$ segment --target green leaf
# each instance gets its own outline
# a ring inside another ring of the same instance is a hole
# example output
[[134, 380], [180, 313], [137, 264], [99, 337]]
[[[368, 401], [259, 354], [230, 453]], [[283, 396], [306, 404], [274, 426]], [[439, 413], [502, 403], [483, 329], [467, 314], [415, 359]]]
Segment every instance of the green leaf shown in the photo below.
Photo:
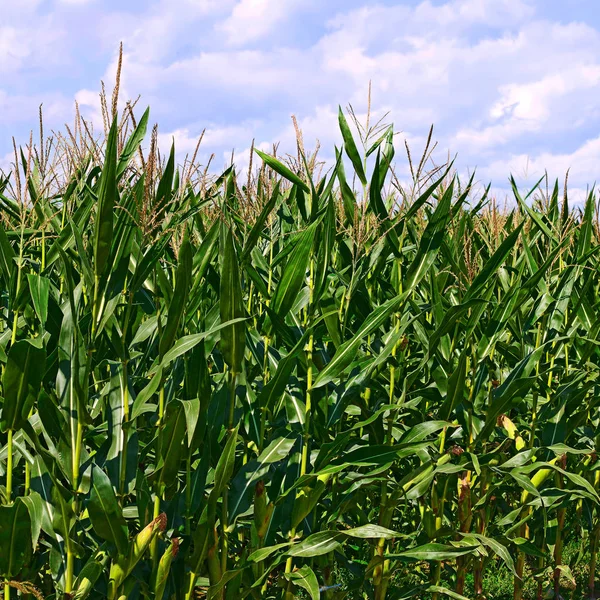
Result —
[[525, 198], [522, 198], [518, 191], [516, 183], [512, 175], [510, 179], [512, 190], [519, 205], [523, 210], [544, 234], [548, 239], [556, 241], [556, 237], [543, 220], [541, 214], [532, 208], [527, 204], [526, 199], [538, 188], [540, 183], [544, 180], [544, 176], [535, 184]]
[[317, 557], [337, 550], [341, 548], [341, 540], [345, 537], [343, 533], [339, 531], [321, 531], [308, 536], [298, 544], [291, 547], [287, 554], [288, 556], [299, 557]]
[[92, 526], [96, 534], [102, 539], [113, 543], [121, 556], [126, 555], [128, 551], [128, 536], [126, 524], [109, 477], [97, 465], [92, 468], [92, 483], [90, 497], [87, 508]]
[[[220, 291], [220, 316], [223, 323], [243, 318], [245, 314], [242, 294], [240, 273], [238, 267], [238, 261], [233, 242], [233, 237], [230, 229], [223, 225], [222, 230], [222, 257]], [[221, 351], [226, 362], [233, 373], [241, 373], [245, 349], [245, 323], [238, 321], [225, 327], [221, 334]]]
[[104, 572], [106, 567], [107, 554], [97, 553], [102, 555], [98, 561], [95, 556], [85, 564], [85, 565], [78, 575], [74, 587], [75, 592], [73, 600], [85, 600], [92, 592], [96, 583]]
[[479, 534], [474, 534], [470, 533], [465, 535], [464, 539], [467, 544], [470, 540], [472, 538], [487, 547], [500, 557], [514, 576], [517, 576], [517, 574], [513, 559], [507, 547], [498, 541], [492, 538]]
[[379, 525], [366, 525], [358, 527], [337, 531], [323, 531], [312, 534], [298, 544], [292, 547], [288, 552], [288, 556], [301, 557], [310, 557], [323, 555], [338, 550], [341, 546], [341, 541], [349, 537], [361, 539], [392, 539], [399, 536], [397, 533]]
[[360, 328], [353, 337], [338, 348], [333, 358], [319, 374], [316, 379], [313, 387], [318, 388], [332, 381], [351, 364], [363, 339], [374, 332], [382, 326], [385, 322], [401, 305], [405, 300], [408, 294], [403, 295], [389, 300], [372, 312]]
[[309, 193], [309, 188], [299, 176], [294, 173], [286, 166], [275, 158], [255, 148], [255, 151], [268, 166], [276, 172], [283, 176], [287, 180], [301, 188], [304, 192]]
[[180, 401], [184, 410], [186, 422], [187, 442], [188, 447], [191, 447], [200, 414], [200, 402], [199, 398], [192, 398], [192, 399]]
[[308, 329], [288, 354], [281, 358], [277, 366], [277, 369], [274, 375], [263, 388], [258, 396], [257, 403], [266, 410], [271, 408], [281, 397], [297, 364], [298, 358], [306, 345], [312, 330]]
[[106, 267], [113, 239], [113, 210], [118, 198], [116, 169], [117, 165], [117, 150], [118, 124], [116, 116], [113, 121], [108, 135], [104, 163], [99, 185], [94, 238], [94, 266], [95, 276], [98, 281]]
[[424, 591], [432, 593], [442, 594], [456, 600], [469, 600], [469, 598], [442, 586], [430, 586]]
[[215, 503], [223, 492], [231, 479], [233, 473], [235, 460], [235, 454], [239, 425], [230, 432], [223, 452], [219, 458], [215, 471], [214, 486], [211, 495], [211, 501]]
[[498, 269], [505, 260], [508, 255], [514, 248], [525, 222], [523, 221], [512, 231], [500, 245], [475, 278], [462, 300], [463, 303], [471, 299], [480, 292], [483, 287], [490, 281], [491, 277]]
[[158, 390], [162, 380], [163, 374], [162, 368], [159, 368], [157, 372], [153, 375], [148, 383], [139, 393], [136, 397], [133, 404], [131, 414], [132, 419], [136, 419], [137, 417], [145, 412], [152, 412], [156, 410], [156, 407], [147, 407], [150, 400]]
[[302, 588], [307, 591], [312, 600], [319, 600], [320, 596], [318, 581], [314, 572], [307, 564], [296, 571], [284, 575], [288, 581], [291, 581], [294, 585]]
[[399, 536], [398, 533], [380, 525], [370, 524], [344, 530], [341, 532], [347, 536], [362, 539], [378, 539], [382, 538], [387, 539], [392, 539]]
[[120, 180], [133, 156], [138, 150], [146, 134], [149, 117], [149, 108], [147, 108], [142, 116], [135, 129], [129, 137], [122, 151], [118, 161], [116, 175], [118, 180]]
[[31, 539], [32, 547], [36, 548], [42, 527], [43, 515], [44, 509], [43, 502], [44, 502], [40, 494], [35, 491], [30, 491], [28, 495], [20, 498], [20, 499], [26, 506], [29, 513], [31, 524]]
[[0, 506], [0, 549], [0, 576], [11, 579], [18, 576], [22, 568], [30, 561], [33, 548], [31, 543], [32, 537], [32, 523], [28, 508], [20, 497], [10, 506]]
[[31, 296], [36, 313], [42, 325], [45, 326], [48, 314], [48, 308], [50, 284], [50, 280], [44, 277], [34, 274], [28, 273], [27, 276], [28, 283]]
[[172, 200], [173, 186], [175, 170], [175, 152], [174, 141], [171, 145], [169, 156], [156, 190], [156, 197], [155, 204], [153, 208], [156, 217], [160, 217], [163, 216]]
[[184, 336], [179, 339], [164, 356], [161, 362], [152, 367], [149, 372], [150, 375], [154, 374], [161, 369], [163, 369], [180, 356], [188, 352], [204, 340], [218, 332], [231, 326], [246, 321], [245, 317], [221, 323], [207, 331], [201, 333]]
[[433, 433], [448, 427], [453, 427], [453, 424], [449, 422], [441, 420], [434, 420], [432, 421], [426, 421], [418, 424], [411, 428], [403, 435], [399, 441], [401, 444], [416, 443], [421, 441]]
[[314, 222], [302, 232], [295, 243], [294, 247], [290, 254], [283, 270], [282, 276], [272, 298], [271, 307], [274, 311], [282, 317], [287, 315], [296, 301], [298, 294], [305, 283], [307, 270], [309, 265], [312, 247], [315, 237], [316, 229], [320, 220]]
[[8, 354], [8, 361], [2, 377], [5, 398], [0, 421], [0, 428], [4, 432], [10, 429], [14, 431], [19, 430], [27, 419], [31, 409], [38, 395], [45, 369], [46, 353], [45, 349], [36, 346], [28, 340], [19, 340], [11, 347]]
[[259, 549], [253, 552], [247, 559], [251, 562], [260, 562], [264, 560], [276, 552], [280, 550], [289, 546], [289, 542], [285, 542], [279, 544]]
[[250, 505], [251, 496], [254, 488], [254, 484], [268, 472], [269, 466], [287, 457], [298, 439], [290, 433], [287, 437], [281, 437], [271, 442], [255, 460], [249, 462], [241, 469], [233, 480], [229, 494], [229, 502], [230, 520], [233, 520]]
[[260, 237], [264, 232], [264, 225], [270, 214], [271, 214], [280, 198], [280, 187], [278, 181], [269, 200], [262, 209], [252, 228], [244, 245], [244, 248], [240, 258], [241, 262], [245, 262], [256, 245]]
[[[508, 408], [515, 400], [524, 396], [535, 382], [535, 378], [530, 376], [531, 372], [547, 347], [552, 342], [546, 342], [537, 348], [518, 363], [506, 379], [493, 393], [493, 400], [488, 407], [486, 414], [485, 424], [477, 437], [484, 438], [492, 431], [496, 424], [497, 418], [500, 414], [507, 412]], [[554, 341], [559, 341], [565, 338], [558, 338]]]
[[392, 554], [387, 554], [386, 558], [406, 559], [420, 561], [435, 561], [452, 560], [460, 556], [471, 554], [479, 547], [475, 545], [467, 546], [453, 546], [436, 543], [430, 543], [400, 552]]
[[367, 180], [361, 159], [356, 145], [348, 124], [340, 105], [338, 113], [338, 117], [339, 125], [342, 135], [346, 152], [352, 163], [356, 174], [363, 185], [367, 186]]
[[467, 353], [465, 350], [461, 355], [459, 362], [455, 370], [450, 377], [448, 381], [448, 388], [445, 400], [439, 411], [438, 415], [441, 419], [448, 420], [454, 410], [462, 401], [465, 395], [465, 384], [467, 373]]
[[14, 261], [15, 257], [15, 253], [11, 245], [4, 229], [4, 225], [0, 222], [0, 275], [3, 275], [6, 287], [10, 282], [15, 265]]
[[189, 290], [191, 285], [192, 269], [192, 258], [191, 247], [188, 235], [186, 230], [179, 252], [178, 263], [175, 278], [175, 287], [172, 299], [168, 309], [167, 322], [162, 332], [159, 344], [159, 354], [161, 359], [172, 346], [176, 338], [178, 329], [183, 316], [188, 297]]
[[454, 187], [454, 180], [443, 195], [434, 212], [428, 220], [427, 225], [421, 237], [417, 253], [407, 273], [403, 288], [406, 291], [412, 291], [426, 274], [433, 264], [444, 239], [447, 225], [450, 220], [451, 216], [450, 210]]
[[176, 481], [180, 465], [186, 428], [186, 416], [182, 404], [173, 402], [168, 404], [165, 424], [159, 435], [159, 444], [161, 461], [159, 463], [160, 475], [158, 482], [158, 493], [162, 493], [163, 486], [167, 488], [173, 485]]

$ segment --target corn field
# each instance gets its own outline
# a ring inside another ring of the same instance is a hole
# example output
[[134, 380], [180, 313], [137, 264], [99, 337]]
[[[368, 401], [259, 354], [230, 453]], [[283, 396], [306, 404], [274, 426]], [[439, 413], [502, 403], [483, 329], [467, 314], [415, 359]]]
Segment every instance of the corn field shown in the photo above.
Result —
[[[452, 164], [432, 166], [430, 141], [420, 162], [395, 156], [393, 127], [361, 123], [340, 109], [341, 145], [328, 169], [299, 140], [297, 157], [255, 151], [246, 179], [232, 165], [216, 178], [193, 157], [177, 167], [174, 150], [161, 157], [155, 128], [147, 137], [149, 113], [136, 120], [131, 103], [121, 115], [104, 107], [106, 133], [96, 136], [80, 116], [67, 133], [15, 147], [14, 169], [0, 180], [0, 361], [1, 365], [0, 460], [0, 568], [4, 598], [144, 599], [245, 598], [485, 599], [488, 572], [502, 570], [510, 574], [513, 599], [594, 597], [600, 518], [599, 406], [600, 332], [599, 228], [593, 191], [581, 209], [569, 206], [567, 183], [548, 187], [546, 178], [525, 195], [512, 180], [514, 201], [505, 209], [457, 175]], [[576, 539], [587, 580], [576, 582], [563, 546]], [[393, 169], [399, 159], [409, 163], [410, 184], [401, 184]]]

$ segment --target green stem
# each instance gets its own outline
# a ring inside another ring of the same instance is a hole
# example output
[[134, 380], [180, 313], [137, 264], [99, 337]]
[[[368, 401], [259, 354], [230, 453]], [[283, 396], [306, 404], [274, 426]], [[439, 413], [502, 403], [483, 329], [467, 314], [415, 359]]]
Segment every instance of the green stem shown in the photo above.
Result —
[[7, 453], [7, 466], [6, 485], [6, 489], [7, 501], [9, 504], [12, 502], [13, 480], [13, 430], [9, 428], [8, 432]]
[[[228, 518], [228, 496], [229, 489], [226, 485], [222, 495], [222, 509], [221, 518], [222, 526], [221, 549], [221, 572], [225, 573], [227, 569], [229, 546], [228, 532], [227, 530], [229, 525]], [[237, 373], [230, 371], [230, 401], [228, 421], [228, 437], [231, 436], [234, 429], [234, 419], [235, 411], [236, 391]]]
[[24, 496], [28, 496], [30, 492], [31, 484], [31, 467], [28, 461], [25, 464], [25, 473], [24, 492]]
[[128, 364], [126, 360], [122, 360], [121, 381], [122, 407], [123, 414], [122, 433], [122, 446], [120, 472], [120, 483], [119, 487], [121, 502], [127, 493], [126, 487], [127, 483], [127, 465], [128, 443], [128, 432], [127, 425], [129, 421], [129, 401], [128, 378]]
[[[72, 473], [73, 481], [73, 491], [76, 497], [78, 492], [79, 476], [79, 470], [81, 459], [83, 435], [83, 425], [79, 419], [78, 420], [76, 430], [76, 440], [74, 457], [74, 461]], [[73, 502], [76, 502], [75, 498]]]
[[[388, 580], [386, 576], [390, 567], [389, 561], [384, 561], [375, 567], [373, 577], [375, 589], [375, 596], [376, 600], [383, 600], [387, 594]], [[381, 490], [379, 522], [381, 526], [388, 527], [391, 519], [391, 513], [387, 506], [388, 502], [388, 482], [386, 477], [381, 485]], [[386, 443], [389, 447], [393, 445], [393, 428], [396, 418], [397, 410], [390, 410], [387, 422]], [[391, 364], [389, 374], [390, 381], [388, 401], [390, 405], [394, 403], [396, 372], [395, 365]], [[375, 553], [382, 561], [385, 553], [386, 539], [382, 537], [378, 541]], [[394, 335], [399, 331], [399, 316], [395, 315]], [[395, 344], [392, 350], [392, 360], [395, 360], [399, 344]]]
[[[17, 279], [15, 296], [14, 301], [17, 303], [21, 287], [22, 273], [23, 250], [24, 240], [23, 241], [24, 231], [24, 226], [21, 229], [21, 235], [19, 247], [19, 256], [17, 268]], [[17, 308], [14, 308], [13, 313], [13, 326], [11, 340], [11, 347], [15, 342], [17, 333], [19, 312]]]
[[[293, 585], [291, 582], [288, 582], [284, 592], [284, 600], [294, 600]], [[293, 557], [288, 557], [286, 561], [285, 572], [286, 574], [290, 574], [293, 569]], [[295, 528], [292, 528], [290, 532], [289, 537], [290, 542], [295, 538], [296, 532]]]
[[[158, 536], [154, 536], [151, 542], [150, 549], [150, 555], [152, 560], [153, 566], [153, 572], [155, 572], [157, 567], [159, 558], [158, 553]], [[153, 512], [153, 519], [155, 520], [160, 515], [160, 511], [161, 493], [157, 492], [154, 497]]]
[[[306, 349], [307, 371], [307, 379], [305, 405], [305, 412], [304, 435], [301, 460], [301, 476], [305, 475], [307, 471], [309, 447], [312, 405], [313, 383], [313, 363], [314, 337], [311, 331]], [[306, 326], [311, 328], [312, 324], [312, 318], [314, 311], [314, 259], [311, 254], [310, 265], [308, 316]]]
[[592, 535], [590, 537], [590, 562], [589, 566], [588, 589], [590, 598], [595, 598], [595, 575], [597, 562], [598, 542], [600, 535], [600, 518], [596, 515], [596, 522], [592, 531]]
[[[157, 433], [159, 432], [163, 422], [165, 407], [165, 397], [164, 382], [161, 382], [159, 393], [158, 418], [156, 424]], [[150, 553], [153, 565], [153, 571], [155, 571], [159, 561], [158, 550], [158, 536], [155, 536], [152, 540], [150, 547]], [[160, 506], [162, 491], [157, 489], [154, 499], [153, 515], [153, 519], [155, 519], [160, 515]]]
[[99, 307], [98, 305], [99, 301], [99, 289], [100, 285], [99, 276], [96, 275], [95, 278], [93, 300], [92, 308], [92, 312], [91, 335], [92, 341], [94, 341], [97, 328], [97, 322]]
[[230, 371], [230, 401], [229, 406], [228, 425], [229, 435], [234, 428], [235, 400], [236, 400], [236, 389], [237, 375], [234, 371]]
[[[270, 338], [267, 336], [264, 337], [264, 347], [263, 370], [263, 386], [265, 386], [269, 380], [270, 376], [269, 365], [269, 352]], [[267, 410], [265, 406], [261, 406], [261, 417], [259, 439], [259, 453], [263, 451], [266, 425]]]
[[307, 378], [305, 413], [305, 417], [303, 441], [301, 460], [301, 467], [300, 474], [301, 476], [305, 475], [307, 471], [310, 435], [310, 428], [312, 405], [312, 395], [313, 375], [312, 364], [313, 358], [314, 338], [311, 332], [306, 350], [307, 366]]
[[162, 421], [164, 417], [165, 405], [165, 394], [164, 385], [161, 385], [159, 392], [158, 420], [156, 424], [157, 428], [160, 428]]
[[[313, 366], [314, 337], [311, 330], [306, 348], [307, 370], [307, 380], [305, 402], [305, 418], [302, 449], [301, 455], [300, 476], [304, 476], [307, 473], [309, 450], [311, 414], [312, 408]], [[306, 324], [308, 327], [312, 326], [314, 284], [314, 260], [311, 254], [310, 265], [309, 292], [309, 303], [308, 305], [309, 317]], [[293, 600], [294, 596], [292, 583], [288, 582], [284, 595], [284, 600]], [[286, 562], [285, 573], [288, 574], [292, 572], [293, 568], [293, 558], [289, 556]], [[294, 540], [296, 533], [296, 528], [292, 527], [289, 536], [290, 541]]]
[[[561, 572], [558, 567], [562, 565], [563, 545], [563, 531], [566, 513], [566, 508], [560, 508], [557, 512], [557, 519], [556, 538], [554, 552], [555, 571], [554, 572], [554, 593], [556, 598], [560, 597], [560, 582]], [[556, 484], [558, 489], [564, 489], [564, 479], [562, 474], [557, 472], [555, 475]], [[563, 459], [562, 469], [566, 469], [566, 455]]]
[[[13, 433], [12, 429], [8, 429], [8, 443], [7, 450], [8, 454], [6, 460], [6, 498], [10, 504], [12, 497], [12, 481], [13, 459]], [[7, 581], [4, 585], [4, 596], [5, 600], [10, 600], [10, 586]]]
[[191, 472], [192, 472], [191, 465], [192, 454], [191, 450], [188, 450], [186, 461], [186, 479], [185, 502], [186, 509], [185, 528], [186, 535], [190, 536], [191, 532], [191, 487], [192, 483]]
[[[65, 537], [65, 544], [67, 552], [67, 561], [65, 579], [65, 593], [69, 594], [72, 592], [74, 576], [74, 569], [75, 553], [73, 547], [73, 540], [70, 530]], [[62, 497], [59, 493], [59, 498], [60, 508], [63, 515], [67, 512]]]

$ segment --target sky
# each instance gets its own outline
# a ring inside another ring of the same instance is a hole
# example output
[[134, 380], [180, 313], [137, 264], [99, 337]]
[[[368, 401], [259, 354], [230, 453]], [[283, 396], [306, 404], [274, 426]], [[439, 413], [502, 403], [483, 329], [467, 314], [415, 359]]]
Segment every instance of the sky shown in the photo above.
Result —
[[396, 130], [396, 170], [401, 176], [408, 174], [404, 143], [406, 139], [414, 156], [420, 155], [432, 123], [438, 158], [457, 155], [456, 165], [461, 174], [475, 171], [479, 183], [491, 182], [498, 195], [508, 191], [508, 175], [513, 174], [521, 186], [535, 183], [545, 172], [562, 181], [568, 168], [570, 189], [580, 195], [597, 181], [600, 162], [600, 7], [597, 0], [215, 0], [2, 0], [0, 31], [0, 166], [10, 161], [13, 135], [23, 145], [37, 128], [39, 105], [43, 103], [46, 131], [73, 121], [75, 101], [100, 132], [102, 126], [98, 97], [101, 79], [112, 90], [120, 41], [124, 48], [121, 100], [140, 98], [138, 112], [150, 105], [151, 121], [158, 123], [161, 145], [167, 147], [174, 138], [178, 157], [193, 152], [200, 133], [206, 129], [199, 160], [215, 155], [214, 167], [226, 166], [233, 150], [242, 166], [247, 163], [251, 143], [266, 150], [279, 141], [280, 152], [295, 152], [295, 137], [291, 115], [298, 119], [307, 149], [320, 142], [322, 159], [330, 160], [341, 139], [337, 122], [337, 107], [351, 105], [361, 120], [366, 116], [369, 81], [371, 88], [373, 118], [384, 117]]

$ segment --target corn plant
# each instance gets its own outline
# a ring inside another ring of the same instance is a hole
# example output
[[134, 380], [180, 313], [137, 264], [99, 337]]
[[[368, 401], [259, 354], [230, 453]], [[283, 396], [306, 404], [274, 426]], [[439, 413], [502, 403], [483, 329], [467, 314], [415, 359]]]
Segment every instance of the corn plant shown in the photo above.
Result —
[[593, 191], [581, 211], [569, 207], [566, 181], [563, 194], [540, 183], [524, 196], [511, 179], [514, 203], [504, 211], [457, 175], [452, 164], [429, 169], [430, 143], [417, 166], [408, 153], [411, 178], [404, 186], [396, 178], [393, 126], [360, 122], [340, 109], [341, 145], [327, 174], [320, 172], [316, 155], [307, 154], [299, 136], [297, 159], [255, 151], [260, 164], [244, 182], [233, 165], [216, 177], [198, 168], [194, 158], [178, 168], [174, 148], [161, 158], [155, 128], [144, 151], [150, 112], [136, 119], [131, 105], [119, 116], [114, 100], [112, 114], [104, 102], [105, 134], [96, 137], [81, 117], [69, 135], [15, 149], [14, 169], [0, 181], [0, 353], [2, 393], [0, 420], [0, 570], [6, 598], [198, 598], [485, 598], [486, 572], [506, 568], [514, 578], [514, 600], [521, 600], [528, 584], [537, 598], [564, 595], [574, 577], [562, 554], [566, 539], [575, 535], [589, 556], [588, 594], [594, 596], [600, 526], [599, 343], [598, 219]]

